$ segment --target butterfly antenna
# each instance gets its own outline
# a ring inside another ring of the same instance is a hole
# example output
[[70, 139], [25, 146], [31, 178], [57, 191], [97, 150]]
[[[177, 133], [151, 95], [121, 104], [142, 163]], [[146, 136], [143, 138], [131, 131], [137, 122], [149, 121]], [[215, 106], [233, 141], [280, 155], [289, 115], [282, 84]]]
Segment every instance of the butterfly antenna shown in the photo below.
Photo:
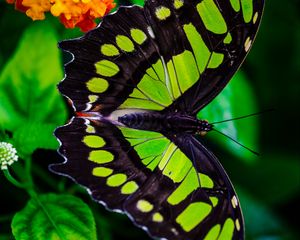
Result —
[[230, 119], [228, 119], [216, 122], [211, 123], [212, 125], [220, 123], [224, 123], [225, 122], [237, 120], [246, 118], [262, 114], [268, 112], [274, 111], [276, 109], [270, 109], [266, 110], [259, 112], [243, 116]]
[[240, 146], [246, 149], [252, 153], [258, 156], [261, 155], [257, 152], [256, 152], [248, 147], [247, 147], [244, 145], [238, 142], [238, 141], [226, 134], [213, 128], [212, 130], [228, 138]]

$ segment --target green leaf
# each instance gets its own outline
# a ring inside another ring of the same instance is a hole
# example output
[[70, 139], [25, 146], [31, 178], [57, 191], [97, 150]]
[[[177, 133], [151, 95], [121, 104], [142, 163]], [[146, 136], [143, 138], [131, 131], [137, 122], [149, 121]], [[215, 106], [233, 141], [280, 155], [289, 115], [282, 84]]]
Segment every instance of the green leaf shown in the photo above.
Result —
[[[257, 106], [254, 92], [247, 80], [246, 76], [240, 70], [230, 81], [226, 88], [207, 106], [202, 110], [199, 113], [197, 117], [200, 119], [207, 119], [210, 123], [217, 122], [238, 117], [243, 116], [257, 112]], [[215, 129], [231, 137], [240, 143], [258, 152], [258, 134], [259, 130], [258, 123], [258, 117], [251, 117], [236, 121], [231, 121], [213, 125]], [[208, 135], [211, 139], [224, 148], [229, 150], [234, 155], [246, 161], [250, 162], [257, 158], [255, 155], [228, 138], [212, 130]]]
[[47, 194], [38, 196], [27, 203], [26, 207], [15, 215], [12, 222], [12, 231], [16, 240], [43, 240], [47, 239], [52, 240], [72, 240], [76, 239], [85, 240], [96, 240], [96, 229], [94, 219], [91, 211], [87, 205], [80, 199], [70, 195], [63, 195]]
[[141, 6], [144, 6], [144, 2], [146, 1], [142, 0], [130, 0], [131, 3], [134, 4]]
[[69, 29], [64, 27], [64, 28], [61, 34], [59, 35], [61, 35], [61, 39], [69, 39], [78, 38], [83, 36], [83, 32], [79, 29], [81, 28], [75, 27], [77, 28]]
[[66, 110], [63, 101], [56, 88], [56, 84], [62, 79], [63, 75], [59, 51], [57, 47], [57, 36], [53, 28], [46, 22], [34, 22], [24, 33], [17, 48], [15, 53], [4, 68], [0, 78], [0, 97], [1, 101], [0, 106], [0, 124], [6, 129], [12, 131], [16, 129], [27, 121], [32, 121], [44, 123], [50, 123], [58, 125], [63, 123], [66, 118]]
[[26, 27], [33, 21], [28, 17], [19, 11], [16, 11], [13, 4], [8, 4], [3, 0], [0, 3], [0, 27], [1, 31], [0, 46], [1, 46], [0, 50], [0, 54], [3, 58], [3, 62], [0, 61], [0, 70], [2, 70], [3, 64], [8, 61], [8, 60], [15, 48], [22, 33]]
[[[30, 155], [38, 148], [48, 149], [53, 150], [57, 149], [59, 144], [53, 134], [54, 131], [57, 126], [53, 124], [48, 124], [37, 122], [26, 122], [21, 126], [14, 132], [12, 141], [17, 150], [18, 154], [21, 158]], [[30, 132], [30, 137], [28, 136]]]

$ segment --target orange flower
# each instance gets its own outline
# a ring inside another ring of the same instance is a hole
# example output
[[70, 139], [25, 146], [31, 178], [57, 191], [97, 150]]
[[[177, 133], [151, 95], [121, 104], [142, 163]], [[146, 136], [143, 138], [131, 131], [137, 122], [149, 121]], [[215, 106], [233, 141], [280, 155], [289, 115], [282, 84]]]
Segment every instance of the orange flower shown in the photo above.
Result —
[[59, 16], [62, 23], [67, 27], [72, 28], [76, 26], [80, 27], [82, 31], [87, 31], [96, 26], [94, 19], [102, 17], [112, 9], [115, 5], [112, 0], [50, 0], [53, 4], [51, 8], [51, 13], [55, 16]]
[[44, 13], [50, 11], [53, 16], [59, 17], [61, 22], [68, 28], [74, 28], [75, 26], [79, 27], [83, 31], [88, 31], [96, 26], [95, 19], [103, 17], [107, 13], [112, 9], [115, 5], [112, 0], [15, 0], [5, 0], [9, 3], [15, 3], [16, 9], [27, 13], [25, 14], [34, 20], [41, 20], [45, 18]]
[[27, 12], [25, 11], [29, 8], [28, 7], [24, 7], [22, 4], [22, 1], [24, 0], [6, 0], [6, 2], [10, 4], [14, 4], [15, 2], [15, 8], [20, 11], [23, 12]]
[[18, 10], [26, 13], [26, 15], [34, 20], [41, 20], [45, 19], [45, 15], [44, 13], [50, 10], [51, 6], [49, 0], [6, 0], [7, 2], [12, 4], [15, 3], [15, 8]]
[[50, 10], [51, 6], [49, 0], [23, 0], [22, 3], [23, 6], [28, 7], [28, 9], [25, 14], [34, 20], [41, 20], [45, 19], [45, 15], [44, 13]]

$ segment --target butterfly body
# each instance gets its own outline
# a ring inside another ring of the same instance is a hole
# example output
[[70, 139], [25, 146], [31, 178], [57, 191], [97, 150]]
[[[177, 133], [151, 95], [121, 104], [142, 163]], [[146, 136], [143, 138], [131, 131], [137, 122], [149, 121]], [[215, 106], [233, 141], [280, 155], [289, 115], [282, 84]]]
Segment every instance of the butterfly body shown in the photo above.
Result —
[[136, 113], [126, 114], [122, 116], [118, 117], [118, 121], [123, 124], [130, 128], [160, 132], [165, 134], [169, 134], [188, 133], [193, 134], [210, 131], [213, 127], [208, 122], [204, 120], [200, 120], [195, 117], [190, 116], [177, 113], [171, 114], [163, 114], [159, 112], [148, 112], [144, 113]]
[[207, 149], [196, 135], [204, 135], [213, 128], [212, 124], [198, 118], [199, 113], [225, 86], [244, 60], [254, 40], [262, 14], [264, 0], [147, 0], [144, 8], [135, 6], [129, 7], [122, 7], [114, 14], [105, 17], [100, 25], [81, 38], [62, 42], [59, 47], [73, 54], [73, 60], [65, 66], [66, 76], [58, 87], [62, 94], [70, 100], [77, 115], [66, 125], [58, 128], [55, 133], [61, 144], [59, 151], [66, 161], [59, 164], [52, 164], [51, 169], [56, 173], [68, 176], [88, 189], [94, 200], [104, 205], [109, 209], [127, 214], [135, 224], [147, 230], [150, 235], [161, 239], [178, 240], [244, 240], [244, 227], [241, 209], [236, 193], [225, 171], [213, 153]]

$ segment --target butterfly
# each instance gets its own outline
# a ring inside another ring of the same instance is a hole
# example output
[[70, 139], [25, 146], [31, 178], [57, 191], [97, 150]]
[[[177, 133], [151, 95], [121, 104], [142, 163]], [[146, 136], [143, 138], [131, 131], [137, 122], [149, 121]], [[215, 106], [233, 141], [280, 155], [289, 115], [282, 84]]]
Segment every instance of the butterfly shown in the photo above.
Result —
[[240, 66], [252, 45], [260, 23], [264, 4], [264, 0], [147, 0], [143, 8], [138, 6], [120, 7], [116, 12], [105, 17], [98, 27], [80, 38], [61, 42], [60, 48], [72, 54], [73, 60], [65, 65], [65, 78], [58, 86], [59, 90], [72, 104], [75, 114], [68, 124], [57, 129], [55, 134], [61, 144], [59, 152], [65, 159], [64, 163], [54, 164], [50, 167], [54, 172], [67, 176], [86, 188], [93, 199], [111, 210], [125, 213], [138, 226], [142, 227], [153, 237], [172, 240], [183, 239], [187, 240], [202, 239], [208, 240], [219, 239], [244, 239], [244, 223], [238, 198], [226, 173], [216, 157], [202, 144], [202, 139], [214, 126], [205, 120], [197, 119], [197, 115], [224, 87]]

